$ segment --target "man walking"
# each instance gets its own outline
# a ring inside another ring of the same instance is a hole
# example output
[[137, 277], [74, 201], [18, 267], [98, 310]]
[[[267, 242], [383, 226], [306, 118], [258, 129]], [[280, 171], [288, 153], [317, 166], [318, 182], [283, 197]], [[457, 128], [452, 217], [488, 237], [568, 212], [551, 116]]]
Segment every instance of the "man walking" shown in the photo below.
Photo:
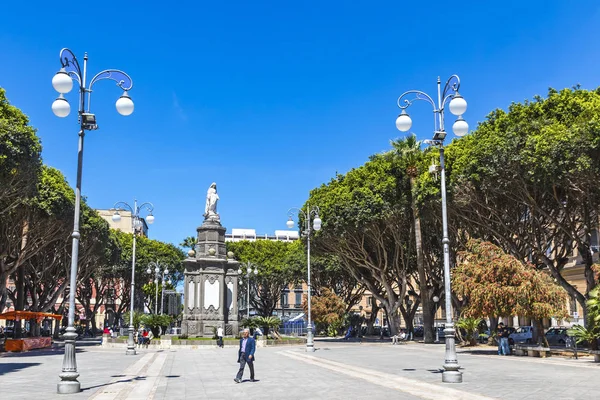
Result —
[[223, 336], [223, 329], [220, 325], [217, 329], [217, 342], [218, 346], [222, 348], [224, 347]]
[[236, 378], [233, 380], [237, 383], [241, 383], [245, 367], [247, 363], [250, 370], [250, 381], [255, 383], [254, 374], [254, 364], [255, 342], [254, 338], [250, 337], [248, 329], [244, 329], [242, 338], [240, 340], [240, 345], [238, 353], [238, 363], [240, 363], [240, 367], [237, 374]]

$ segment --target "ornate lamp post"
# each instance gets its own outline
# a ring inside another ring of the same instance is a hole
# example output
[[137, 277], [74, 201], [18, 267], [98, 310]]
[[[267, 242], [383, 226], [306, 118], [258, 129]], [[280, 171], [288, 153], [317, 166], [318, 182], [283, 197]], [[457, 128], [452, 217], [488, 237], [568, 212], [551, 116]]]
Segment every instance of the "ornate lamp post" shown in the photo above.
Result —
[[133, 209], [127, 202], [116, 202], [113, 208], [115, 212], [111, 219], [115, 222], [119, 222], [121, 218], [119, 211], [126, 210], [131, 213], [133, 236], [132, 253], [132, 271], [130, 299], [130, 321], [128, 331], [128, 340], [126, 354], [129, 355], [135, 355], [134, 330], [133, 322], [134, 306], [134, 295], [135, 273], [136, 243], [136, 233], [143, 228], [142, 218], [140, 216], [140, 211], [146, 208], [148, 214], [145, 220], [148, 224], [152, 224], [154, 221], [154, 217], [152, 214], [154, 208], [151, 202], [144, 203], [139, 206], [137, 204], [137, 200], [134, 199], [134, 204]]
[[311, 227], [310, 220], [313, 216], [313, 222], [312, 229], [318, 232], [321, 228], [322, 221], [319, 217], [319, 206], [310, 207], [308, 204], [307, 206], [306, 212], [299, 208], [290, 208], [288, 211], [289, 218], [286, 225], [289, 229], [293, 228], [295, 224], [292, 217], [292, 211], [295, 210], [304, 217], [305, 225], [305, 229], [303, 232], [307, 238], [307, 268], [308, 272], [307, 285], [307, 300], [308, 316], [307, 335], [306, 352], [314, 352], [314, 343], [311, 313], [311, 276], [310, 253], [310, 241]]
[[73, 79], [79, 84], [78, 115], [80, 125], [78, 147], [78, 160], [75, 197], [74, 226], [72, 237], [72, 250], [70, 274], [70, 291], [68, 321], [65, 337], [65, 348], [61, 374], [59, 375], [61, 379], [57, 386], [57, 391], [60, 395], [80, 392], [79, 374], [77, 370], [75, 343], [77, 335], [74, 327], [75, 299], [78, 263], [78, 255], [80, 234], [79, 229], [82, 171], [83, 149], [85, 131], [97, 129], [95, 114], [90, 113], [90, 102], [93, 85], [99, 80], [112, 79], [124, 91], [116, 103], [117, 111], [122, 115], [130, 115], [133, 111], [134, 105], [128, 94], [133, 85], [131, 78], [123, 71], [110, 69], [99, 72], [87, 84], [87, 52], [84, 56], [83, 69], [81, 69], [79, 62], [71, 50], [63, 47], [59, 56], [61, 68], [52, 79], [52, 85], [60, 95], [52, 104], [52, 111], [57, 116], [63, 118], [70, 114], [70, 106], [64, 95], [70, 92], [73, 87]]
[[240, 277], [239, 283], [241, 284], [243, 283], [242, 276], [246, 278], [247, 284], [247, 319], [249, 319], [250, 303], [250, 279], [253, 272], [255, 276], [256, 275], [258, 274], [258, 270], [255, 265], [255, 267], [253, 271], [251, 262], [247, 262], [246, 268], [246, 274], [242, 275], [243, 272], [241, 268], [238, 269], [238, 274]]
[[441, 192], [442, 201], [443, 243], [445, 288], [446, 325], [444, 330], [446, 347], [444, 370], [442, 377], [442, 382], [453, 383], [462, 383], [462, 373], [458, 371], [460, 367], [457, 360], [455, 344], [455, 332], [452, 314], [449, 254], [449, 243], [447, 221], [444, 149], [443, 143], [446, 136], [444, 125], [444, 111], [447, 103], [452, 114], [459, 116], [452, 126], [454, 133], [458, 136], [463, 136], [468, 133], [468, 124], [462, 117], [467, 108], [467, 103], [458, 91], [460, 87], [460, 78], [456, 75], [452, 75], [447, 81], [442, 92], [440, 77], [437, 81], [437, 102], [426, 93], [416, 90], [410, 90], [402, 94], [398, 99], [397, 104], [402, 111], [396, 120], [396, 127], [401, 131], [408, 131], [413, 123], [406, 110], [415, 100], [423, 100], [428, 102], [432, 105], [434, 114], [434, 134], [433, 139], [424, 141], [439, 148], [440, 154]]
[[158, 282], [161, 281], [161, 304], [160, 313], [163, 314], [164, 292], [164, 287], [165, 283], [171, 284], [172, 283], [171, 279], [166, 276], [169, 272], [167, 266], [164, 266], [164, 269], [161, 273], [161, 264], [157, 261], [155, 262], [150, 262], [146, 271], [150, 276], [154, 271], [155, 295], [155, 308], [154, 313], [157, 314], [158, 294]]

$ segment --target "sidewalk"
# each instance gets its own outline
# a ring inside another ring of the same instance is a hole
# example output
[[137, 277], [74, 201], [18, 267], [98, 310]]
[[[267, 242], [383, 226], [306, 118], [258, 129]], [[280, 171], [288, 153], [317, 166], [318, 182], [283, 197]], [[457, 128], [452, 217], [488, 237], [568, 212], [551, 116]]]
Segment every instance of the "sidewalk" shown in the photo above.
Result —
[[490, 349], [459, 349], [458, 360], [463, 372], [463, 384], [442, 384], [440, 369], [444, 361], [444, 346], [412, 343], [395, 346], [378, 343], [344, 343], [317, 340], [315, 353], [306, 353], [303, 346], [270, 347], [257, 349], [256, 374], [258, 382], [250, 383], [247, 370], [242, 384], [236, 384], [233, 379], [237, 370], [237, 349], [212, 347], [195, 350], [141, 350], [137, 356], [126, 356], [123, 351], [96, 347], [81, 348], [77, 356], [82, 392], [75, 395], [55, 395], [62, 361], [62, 352], [58, 350], [0, 356], [0, 383], [2, 399], [40, 398], [49, 399], [89, 399], [101, 400], [124, 399], [267, 399], [364, 399], [379, 398], [449, 400], [534, 399], [558, 398], [562, 399], [595, 399], [600, 391], [598, 376], [600, 365], [592, 363], [590, 358], [577, 360], [557, 357], [542, 359], [523, 357], [501, 357], [488, 353]]

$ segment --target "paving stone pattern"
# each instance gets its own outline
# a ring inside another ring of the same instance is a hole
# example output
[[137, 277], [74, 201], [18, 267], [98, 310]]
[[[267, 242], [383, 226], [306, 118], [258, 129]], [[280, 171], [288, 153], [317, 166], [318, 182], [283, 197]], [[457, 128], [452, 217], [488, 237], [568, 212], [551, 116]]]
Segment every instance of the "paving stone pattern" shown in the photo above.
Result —
[[318, 340], [315, 353], [306, 353], [303, 346], [258, 348], [255, 366], [257, 382], [249, 382], [249, 371], [245, 371], [244, 382], [236, 384], [233, 380], [238, 368], [236, 348], [215, 348], [164, 350], [141, 349], [136, 356], [125, 356], [125, 349], [106, 349], [99, 346], [79, 346], [77, 357], [82, 392], [74, 395], [56, 395], [63, 355], [60, 349], [14, 354], [0, 353], [0, 396], [2, 400], [27, 398], [112, 400], [117, 399], [302, 399], [426, 399], [449, 400], [528, 399], [559, 398], [563, 400], [597, 398], [600, 391], [600, 366], [589, 357], [578, 360], [559, 357], [540, 359], [525, 357], [502, 357], [494, 354], [494, 349], [459, 350], [458, 358], [464, 374], [462, 384], [442, 384], [440, 370], [444, 357], [444, 346], [413, 343], [393, 346], [388, 343], [351, 343]]

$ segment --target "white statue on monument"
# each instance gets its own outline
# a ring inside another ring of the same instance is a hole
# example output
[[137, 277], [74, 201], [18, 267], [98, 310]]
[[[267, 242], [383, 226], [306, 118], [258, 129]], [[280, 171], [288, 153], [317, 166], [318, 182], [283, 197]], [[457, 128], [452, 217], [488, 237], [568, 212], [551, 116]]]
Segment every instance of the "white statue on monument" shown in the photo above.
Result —
[[204, 216], [206, 220], [210, 219], [219, 221], [219, 215], [217, 212], [217, 203], [219, 199], [217, 192], [216, 182], [213, 182], [210, 186], [207, 191], [205, 210]]

